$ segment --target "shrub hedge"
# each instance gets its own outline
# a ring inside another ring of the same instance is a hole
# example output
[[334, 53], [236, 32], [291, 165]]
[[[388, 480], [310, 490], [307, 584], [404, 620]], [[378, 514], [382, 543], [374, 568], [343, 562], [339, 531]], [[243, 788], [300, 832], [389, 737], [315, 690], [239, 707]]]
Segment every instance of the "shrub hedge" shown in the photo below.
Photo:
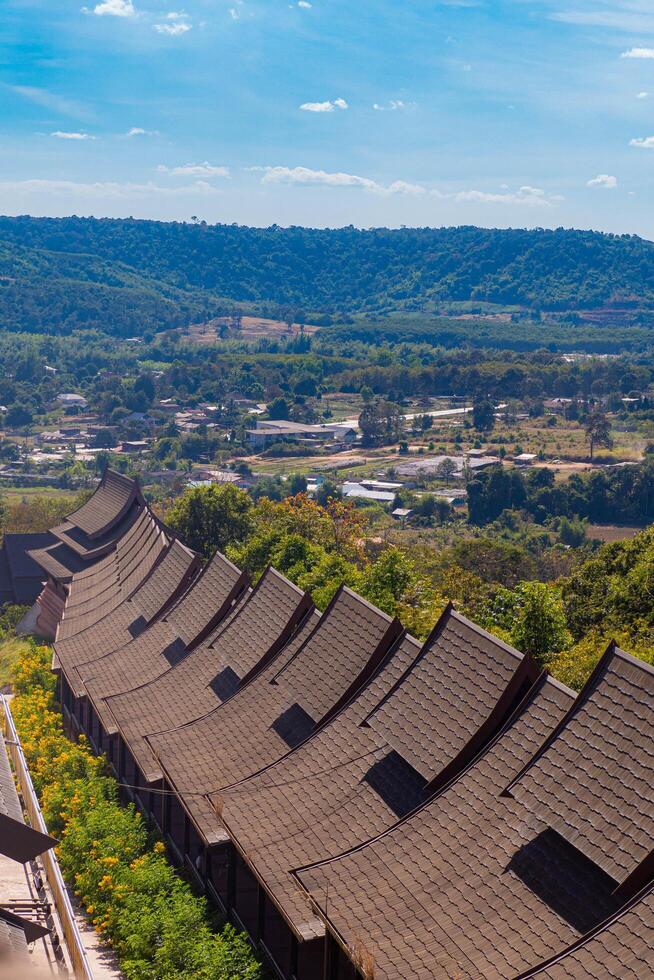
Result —
[[219, 932], [204, 899], [197, 896], [166, 860], [164, 844], [150, 833], [137, 808], [120, 804], [117, 782], [108, 774], [105, 759], [95, 756], [83, 735], [73, 743], [64, 734], [61, 714], [55, 699], [55, 679], [50, 670], [51, 649], [26, 642], [15, 665], [12, 712], [48, 828], [60, 841], [57, 851], [64, 876], [79, 897], [98, 933], [115, 949], [127, 980], [262, 980], [262, 969], [245, 937], [226, 924]]

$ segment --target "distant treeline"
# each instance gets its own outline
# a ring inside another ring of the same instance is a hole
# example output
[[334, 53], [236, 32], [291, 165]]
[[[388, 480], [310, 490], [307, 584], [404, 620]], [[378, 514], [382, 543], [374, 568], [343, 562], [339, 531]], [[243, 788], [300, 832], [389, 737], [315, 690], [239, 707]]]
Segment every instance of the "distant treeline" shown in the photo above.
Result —
[[585, 518], [592, 522], [643, 526], [654, 521], [654, 458], [650, 458], [638, 466], [613, 467], [584, 474], [573, 474], [566, 483], [556, 484], [553, 471], [540, 467], [523, 472], [498, 466], [480, 473], [468, 483], [468, 503], [470, 523], [483, 525], [497, 519], [504, 510], [520, 510], [528, 512], [536, 521], [541, 523], [552, 517]]
[[0, 323], [11, 329], [39, 331], [91, 326], [124, 335], [137, 322], [154, 329], [229, 310], [230, 304], [284, 315], [284, 309], [311, 319], [367, 311], [421, 310], [468, 300], [551, 310], [654, 307], [654, 244], [638, 238], [570, 230], [502, 230], [471, 227], [361, 230], [350, 227], [333, 230], [271, 227], [263, 229], [238, 226], [120, 219], [3, 217], [0, 226]]
[[[217, 348], [202, 348], [183, 343], [166, 334], [146, 338], [143, 344], [123, 344], [97, 331], [76, 332], [72, 338], [0, 332], [0, 365], [3, 405], [22, 405], [32, 414], [40, 415], [59, 392], [70, 389], [85, 394], [93, 408], [109, 413], [122, 407], [142, 411], [157, 398], [178, 397], [186, 403], [223, 402], [233, 390], [258, 401], [284, 396], [288, 403], [321, 397], [321, 408], [328, 408], [330, 391], [360, 392], [364, 387], [385, 398], [449, 396], [488, 397], [496, 401], [518, 399], [536, 406], [541, 399], [557, 396], [586, 399], [609, 395], [616, 396], [645, 391], [654, 379], [654, 367], [635, 358], [586, 359], [570, 361], [554, 353], [505, 353], [500, 357], [495, 351], [453, 350], [416, 345], [374, 348], [354, 342], [344, 344], [341, 354], [324, 353], [320, 342], [306, 337], [261, 345], [255, 350], [228, 341]], [[137, 398], [131, 389], [138, 379], [148, 377]]]
[[589, 323], [572, 314], [563, 322], [554, 322], [549, 316], [541, 319], [517, 317], [491, 319], [475, 316], [464, 318], [453, 316], [444, 317], [408, 313], [372, 320], [362, 317], [323, 328], [317, 336], [324, 347], [338, 349], [350, 341], [373, 346], [407, 344], [423, 344], [453, 348], [469, 345], [478, 348], [526, 352], [547, 349], [553, 351], [616, 354], [654, 348], [654, 315], [641, 312], [625, 315], [603, 324]]

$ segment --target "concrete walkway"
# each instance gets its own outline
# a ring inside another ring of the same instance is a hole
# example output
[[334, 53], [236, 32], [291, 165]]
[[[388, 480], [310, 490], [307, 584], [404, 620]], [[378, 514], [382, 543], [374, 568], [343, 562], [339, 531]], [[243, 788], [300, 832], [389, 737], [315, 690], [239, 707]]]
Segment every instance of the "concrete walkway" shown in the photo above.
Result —
[[74, 910], [77, 923], [93, 974], [94, 980], [124, 980], [124, 974], [120, 971], [115, 954], [111, 948], [101, 942], [99, 937], [80, 908], [75, 897], [68, 888], [70, 900]]
[[[29, 903], [38, 903], [38, 897], [29, 865], [22, 865], [0, 854], [0, 903], [11, 908], [16, 903], [21, 903], [15, 910], [20, 914], [42, 925], [46, 925], [43, 913], [28, 910]], [[30, 955], [35, 977], [39, 980], [52, 977], [61, 977], [60, 967], [56, 960], [51, 939], [49, 935], [32, 944]]]

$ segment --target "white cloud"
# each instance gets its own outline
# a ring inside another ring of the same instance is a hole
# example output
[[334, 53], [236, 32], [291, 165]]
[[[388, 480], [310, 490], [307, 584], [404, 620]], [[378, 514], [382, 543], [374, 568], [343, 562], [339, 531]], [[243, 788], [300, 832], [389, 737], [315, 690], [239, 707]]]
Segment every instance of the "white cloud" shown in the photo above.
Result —
[[360, 188], [368, 192], [385, 196], [398, 194], [409, 195], [420, 195], [425, 193], [425, 187], [398, 180], [388, 185], [384, 185], [369, 178], [341, 172], [329, 172], [301, 167], [292, 168], [278, 166], [274, 167], [253, 167], [247, 169], [263, 173], [262, 184], [282, 183], [286, 184], [319, 185], [334, 187], [353, 187]]
[[[129, 17], [136, 15], [136, 10], [133, 4], [132, 0], [103, 0], [103, 2], [99, 3], [93, 8], [92, 13], [98, 16], [106, 16]], [[86, 8], [82, 8], [84, 12], [91, 12]]]
[[636, 47], [622, 53], [620, 57], [624, 59], [645, 59], [649, 60], [654, 59], [654, 48]]
[[299, 110], [317, 113], [333, 112], [337, 109], [342, 110], [349, 108], [348, 103], [343, 98], [338, 98], [330, 101], [318, 102], [307, 102], [300, 105]]
[[89, 112], [79, 103], [59, 96], [45, 89], [32, 86], [10, 85], [9, 89], [16, 94], [38, 105], [64, 115], [81, 118], [88, 118]]
[[381, 196], [402, 195], [419, 196], [427, 193], [440, 200], [449, 200], [458, 203], [471, 203], [524, 206], [529, 207], [548, 208], [565, 199], [561, 195], [551, 194], [540, 188], [528, 185], [523, 185], [515, 191], [510, 191], [507, 185], [502, 185], [506, 192], [500, 193], [485, 192], [473, 189], [447, 193], [434, 189], [428, 192], [424, 186], [399, 180], [386, 185], [367, 177], [341, 172], [330, 172], [302, 167], [249, 167], [248, 170], [262, 173], [261, 183], [266, 184], [317, 185], [341, 188], [359, 188], [367, 192]]
[[312, 8], [312, 3], [308, 2], [308, 0], [298, 0], [297, 6], [304, 9], [308, 9]]
[[129, 139], [142, 136], [150, 137], [161, 136], [160, 132], [156, 130], [147, 130], [141, 127], [131, 127], [128, 131], [121, 135], [124, 137]]
[[96, 137], [84, 132], [73, 132], [59, 131], [51, 132], [51, 136], [59, 139], [77, 141], [81, 141], [96, 140]]
[[172, 21], [169, 23], [158, 23], [154, 24], [154, 30], [161, 34], [164, 34], [170, 36], [180, 36], [191, 30], [192, 25], [185, 21], [181, 21]]
[[636, 138], [629, 140], [629, 145], [634, 147], [648, 149], [654, 149], [654, 136], [648, 136], [650, 137]]
[[599, 174], [594, 178], [587, 181], [587, 186], [590, 188], [594, 188], [615, 189], [618, 185], [618, 180], [616, 176], [605, 174]]
[[507, 205], [518, 205], [522, 206], [546, 208], [563, 199], [560, 195], [549, 195], [541, 188], [524, 185], [514, 192], [508, 190], [503, 193], [486, 192], [475, 190], [465, 190], [456, 192], [452, 194], [444, 194], [439, 191], [432, 191], [433, 195], [441, 199], [451, 199], [458, 203], [473, 203]]
[[392, 99], [386, 104], [373, 103], [373, 109], [377, 111], [400, 111], [415, 107], [415, 103], [408, 103], [402, 100]]
[[63, 180], [39, 179], [30, 179], [21, 181], [0, 181], [0, 192], [21, 192], [51, 194], [76, 194], [86, 198], [127, 198], [137, 195], [158, 196], [180, 196], [196, 194], [211, 195], [218, 195], [222, 192], [205, 181], [198, 180], [186, 185], [175, 187], [166, 187], [150, 182], [144, 184], [103, 181], [87, 183]]
[[[551, 19], [561, 22], [580, 26], [610, 28], [623, 34], [627, 32], [632, 35], [637, 34], [648, 34], [654, 32], [654, 18], [651, 13], [651, 5], [648, 0], [620, 0], [617, 4], [609, 0], [602, 1], [602, 8], [593, 0], [586, 0], [594, 9], [588, 10], [574, 9], [555, 12], [551, 15]], [[606, 9], [607, 5], [613, 9]]]
[[649, 97], [649, 93], [646, 91], [640, 91], [636, 96], [637, 99], [642, 100], [646, 99]]
[[227, 178], [230, 176], [229, 168], [225, 166], [215, 166], [206, 161], [205, 162], [196, 164], [189, 164], [170, 168], [165, 165], [159, 165], [156, 170], [163, 174], [175, 177], [186, 176], [184, 177]]

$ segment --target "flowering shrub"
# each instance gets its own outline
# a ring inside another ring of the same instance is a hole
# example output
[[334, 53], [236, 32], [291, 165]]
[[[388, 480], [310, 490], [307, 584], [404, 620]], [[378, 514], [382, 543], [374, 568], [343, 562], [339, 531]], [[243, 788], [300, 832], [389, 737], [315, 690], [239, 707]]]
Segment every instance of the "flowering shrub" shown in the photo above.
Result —
[[116, 781], [109, 775], [103, 758], [95, 756], [83, 735], [75, 744], [64, 735], [61, 715], [54, 697], [55, 680], [50, 670], [51, 649], [27, 643], [14, 668], [14, 696], [12, 712], [48, 827], [60, 840], [58, 856], [65, 877], [75, 890], [98, 932], [115, 948], [127, 980], [260, 980], [263, 972], [245, 937], [228, 925], [215, 932], [205, 901], [194, 894], [188, 884], [178, 876], [165, 857], [165, 846], [150, 834], [141, 815], [133, 805], [121, 806]]

